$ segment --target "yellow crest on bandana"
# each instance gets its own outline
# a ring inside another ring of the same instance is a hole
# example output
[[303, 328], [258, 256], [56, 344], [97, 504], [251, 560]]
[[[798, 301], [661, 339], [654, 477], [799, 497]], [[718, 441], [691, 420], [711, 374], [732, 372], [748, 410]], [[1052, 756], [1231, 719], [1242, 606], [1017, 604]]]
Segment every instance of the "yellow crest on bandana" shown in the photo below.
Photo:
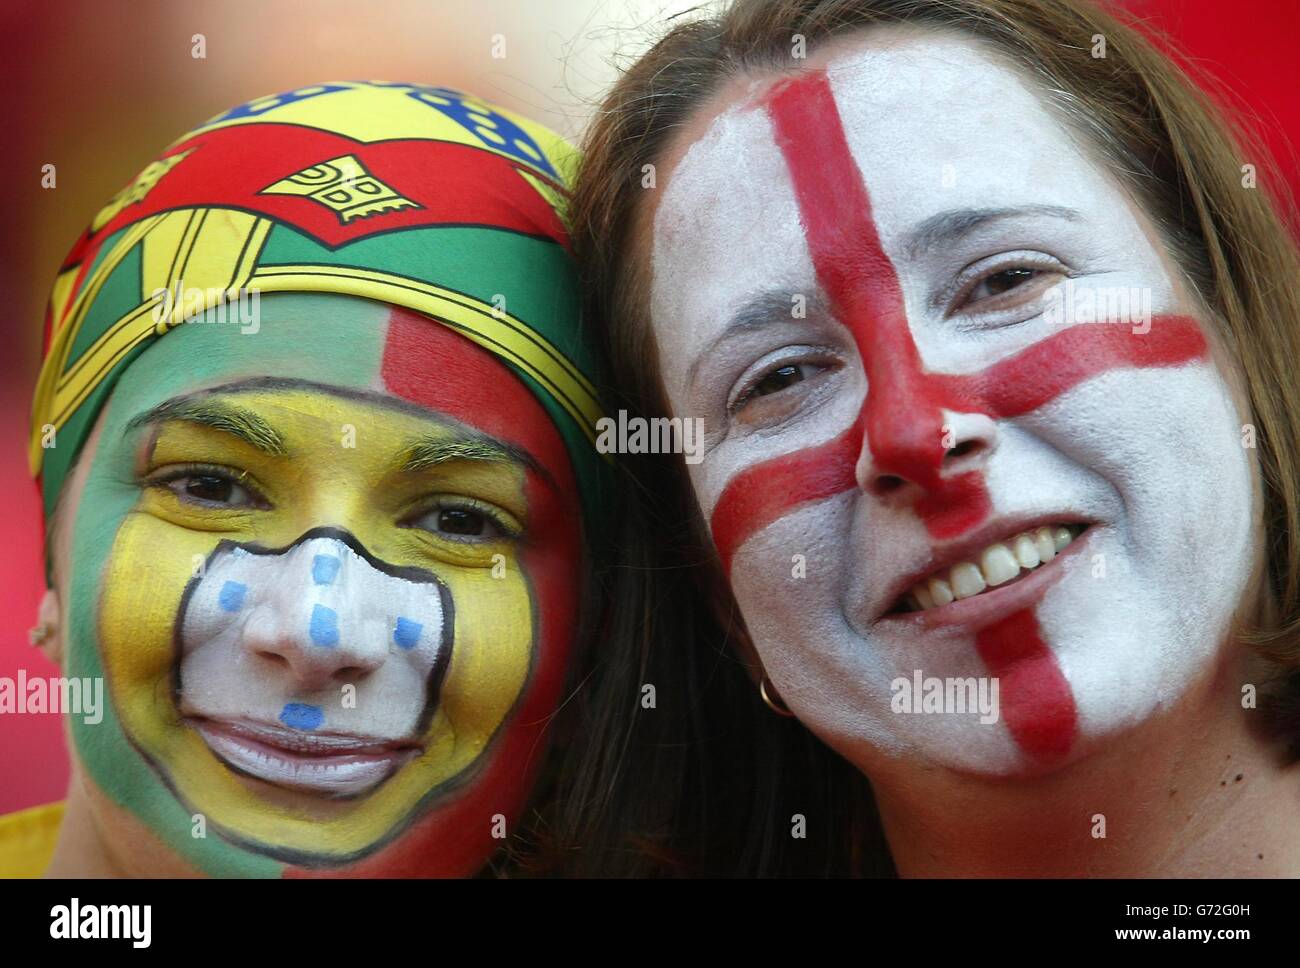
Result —
[[261, 194], [295, 195], [307, 197], [333, 211], [343, 223], [355, 218], [361, 218], [381, 212], [408, 207], [419, 207], [415, 202], [402, 196], [369, 173], [354, 155], [344, 155], [306, 168], [263, 189]]

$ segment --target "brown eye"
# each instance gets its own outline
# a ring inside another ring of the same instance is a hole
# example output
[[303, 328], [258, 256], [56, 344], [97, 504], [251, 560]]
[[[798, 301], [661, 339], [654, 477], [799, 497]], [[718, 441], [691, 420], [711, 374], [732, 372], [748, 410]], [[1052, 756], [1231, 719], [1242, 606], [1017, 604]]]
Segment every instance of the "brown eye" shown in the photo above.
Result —
[[523, 527], [498, 508], [467, 497], [444, 496], [436, 503], [404, 522], [399, 522], [401, 526], [418, 528], [450, 541], [472, 542], [490, 542], [521, 537]]
[[728, 412], [743, 423], [754, 425], [765, 424], [795, 411], [807, 395], [803, 389], [791, 391], [797, 385], [813, 379], [834, 366], [833, 362], [800, 361], [777, 364], [772, 369], [760, 371], [756, 378], [728, 407]]
[[1015, 267], [997, 272], [987, 277], [972, 291], [971, 296], [974, 300], [1003, 294], [1033, 279], [1038, 271], [1033, 269], [1022, 267]]
[[802, 367], [796, 364], [787, 364], [769, 373], [754, 385], [750, 395], [755, 397], [770, 395], [802, 381], [805, 377]]
[[475, 537], [483, 535], [488, 523], [483, 515], [473, 511], [457, 508], [445, 508], [438, 512], [437, 525], [439, 531], [450, 534]]
[[230, 480], [214, 475], [200, 475], [189, 478], [184, 485], [186, 494], [197, 499], [217, 503], [229, 503], [235, 485]]
[[195, 469], [181, 471], [157, 483], [171, 490], [181, 502], [198, 506], [217, 508], [245, 508], [259, 505], [260, 499], [251, 488], [240, 483], [242, 476], [222, 472], [216, 469]]

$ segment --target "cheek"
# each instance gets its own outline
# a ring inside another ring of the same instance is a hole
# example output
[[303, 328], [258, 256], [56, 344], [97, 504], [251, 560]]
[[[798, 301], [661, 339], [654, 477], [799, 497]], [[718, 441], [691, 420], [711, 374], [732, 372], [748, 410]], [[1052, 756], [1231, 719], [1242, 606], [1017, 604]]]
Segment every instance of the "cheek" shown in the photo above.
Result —
[[1143, 645], [1113, 656], [1115, 663], [1137, 674], [1141, 665], [1172, 682], [1185, 680], [1215, 651], [1246, 588], [1255, 552], [1255, 497], [1248, 449], [1242, 446], [1242, 425], [1225, 385], [1210, 365], [1174, 371], [1117, 373], [1097, 381], [1038, 415], [1042, 436], [1057, 440], [1069, 432], [1077, 462], [1111, 486], [1116, 513], [1108, 519], [1088, 562], [1088, 580], [1064, 585], [1043, 604], [1060, 641], [1073, 643], [1077, 636], [1068, 632], [1071, 611], [1090, 616], [1089, 624], [1114, 625], [1120, 642], [1134, 637], [1113, 620], [1121, 614], [1132, 628], [1144, 629]]
[[[797, 510], [756, 535], [729, 575], [729, 582], [750, 633], [756, 640], [771, 644], [769, 651], [816, 652], [816, 643], [846, 632], [840, 601], [853, 562], [849, 560], [850, 543], [843, 538], [852, 531], [853, 495], [843, 495]], [[784, 654], [763, 655], [763, 659], [787, 664]]]
[[[1113, 521], [1132, 541], [1132, 553], [1141, 556], [1180, 545], [1192, 552], [1208, 540], [1227, 540], [1226, 558], [1239, 552], [1253, 512], [1253, 490], [1248, 452], [1242, 445], [1242, 426], [1225, 384], [1211, 365], [1193, 365], [1176, 370], [1118, 371], [1102, 375], [1023, 420], [1023, 427], [1069, 459], [1075, 482], [1060, 473], [1062, 486], [1069, 487], [1082, 479], [1102, 480], [1112, 488], [1120, 506], [1112, 512], [1120, 519]], [[1193, 556], [1173, 554], [1167, 563], [1171, 565]], [[1026, 461], [1027, 478], [1042, 463]]]
[[445, 754], [463, 768], [489, 744], [495, 731], [508, 721], [513, 705], [530, 689], [531, 669], [540, 660], [534, 653], [538, 646], [535, 596], [521, 562], [506, 558], [496, 573], [480, 569], [451, 576], [448, 581], [456, 613], [452, 658], [439, 709], [429, 733], [430, 739], [446, 746]]
[[[846, 620], [843, 601], [858, 565], [852, 554], [855, 500], [853, 494], [845, 494], [798, 509], [755, 535], [729, 575], [729, 583], [764, 668], [788, 703], [792, 701], [787, 692], [797, 697], [819, 695], [822, 702], [843, 683], [854, 679], [862, 649], [841, 649], [841, 645], [857, 640]], [[823, 721], [826, 713], [809, 708], [811, 724]]]
[[732, 572], [731, 583], [765, 672], [800, 721], [839, 753], [864, 770], [881, 756], [921, 752], [937, 761], [984, 772], [1008, 773], [1023, 762], [1015, 741], [1004, 725], [981, 722], [979, 715], [901, 716], [892, 707], [900, 679], [912, 684], [916, 672], [980, 680], [990, 674], [972, 636], [962, 631], [921, 636], [908, 631], [860, 633], [850, 622], [859, 595], [853, 589], [875, 577], [915, 568], [921, 563], [913, 550], [923, 538], [923, 526], [915, 519], [903, 526], [916, 529], [910, 541], [883, 542], [865, 565], [854, 551], [860, 544], [858, 528], [881, 528], [880, 521], [856, 521], [854, 496], [844, 495], [795, 512], [755, 537]]
[[583, 590], [584, 556], [579, 509], [573, 499], [573, 489], [560, 496], [530, 474], [526, 489], [530, 510], [530, 532], [519, 553], [519, 566], [523, 571], [532, 595], [532, 619], [535, 624], [534, 669], [530, 689], [537, 704], [558, 703], [579, 623], [579, 601]]
[[998, 509], [1072, 509], [1096, 521], [1086, 550], [1034, 610], [1045, 642], [1055, 655], [1077, 705], [1081, 735], [1096, 738], [1137, 723], [1183, 696], [1214, 662], [1247, 586], [1255, 551], [1255, 504], [1249, 456], [1242, 446], [1240, 418], [1217, 371], [1206, 363], [1176, 369], [1115, 371], [1101, 375], [1018, 421], [1004, 435], [989, 476]]
[[134, 514], [128, 516], [117, 533], [104, 573], [98, 623], [100, 649], [112, 693], [129, 735], [157, 755], [169, 756], [178, 716], [172, 697], [171, 681], [176, 657], [174, 646], [175, 624], [186, 585], [218, 541], [213, 535], [169, 527], [146, 515]]

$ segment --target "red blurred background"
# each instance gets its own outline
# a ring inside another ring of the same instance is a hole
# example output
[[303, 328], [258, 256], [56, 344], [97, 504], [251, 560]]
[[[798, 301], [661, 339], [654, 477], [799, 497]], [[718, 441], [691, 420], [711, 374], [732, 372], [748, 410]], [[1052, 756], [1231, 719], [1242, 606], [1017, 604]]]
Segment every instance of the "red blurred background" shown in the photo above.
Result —
[[[0, 10], [0, 90], [6, 93], [7, 199], [0, 290], [9, 308], [0, 323], [5, 353], [0, 356], [0, 494], [10, 507], [0, 524], [0, 676], [13, 678], [21, 666], [29, 677], [58, 674], [27, 641], [43, 587], [38, 502], [25, 457], [29, 397], [39, 362], [42, 310], [56, 267], [95, 211], [175, 137], [207, 118], [248, 99], [325, 80], [371, 78], [418, 81], [462, 88], [536, 118], [575, 138], [600, 91], [614, 79], [618, 58], [635, 55], [671, 15], [693, 4], [668, 0], [405, 0], [359, 4], [351, 0], [225, 0], [141, 0], [130, 5], [84, 0], [18, 6], [10, 0]], [[1190, 63], [1222, 85], [1234, 111], [1261, 131], [1293, 193], [1300, 195], [1300, 176], [1294, 144], [1300, 141], [1300, 0], [1127, 0], [1126, 6], [1184, 50]], [[55, 716], [1, 715], [0, 720], [0, 813], [62, 798], [69, 774], [60, 718]], [[42, 165], [56, 165], [57, 189], [41, 189]], [[207, 57], [191, 57], [194, 34], [204, 34]], [[497, 35], [505, 39], [505, 58], [491, 57]]]

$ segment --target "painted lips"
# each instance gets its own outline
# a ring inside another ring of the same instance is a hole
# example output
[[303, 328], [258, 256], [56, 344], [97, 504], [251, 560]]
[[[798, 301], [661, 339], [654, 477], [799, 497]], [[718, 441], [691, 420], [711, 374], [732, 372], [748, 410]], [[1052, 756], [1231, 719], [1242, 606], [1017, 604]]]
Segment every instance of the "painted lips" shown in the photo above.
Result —
[[372, 790], [420, 752], [419, 744], [409, 740], [393, 740], [344, 734], [308, 734], [268, 724], [216, 719], [195, 719], [190, 721], [216, 756], [236, 772], [288, 789], [336, 797], [356, 796]]

